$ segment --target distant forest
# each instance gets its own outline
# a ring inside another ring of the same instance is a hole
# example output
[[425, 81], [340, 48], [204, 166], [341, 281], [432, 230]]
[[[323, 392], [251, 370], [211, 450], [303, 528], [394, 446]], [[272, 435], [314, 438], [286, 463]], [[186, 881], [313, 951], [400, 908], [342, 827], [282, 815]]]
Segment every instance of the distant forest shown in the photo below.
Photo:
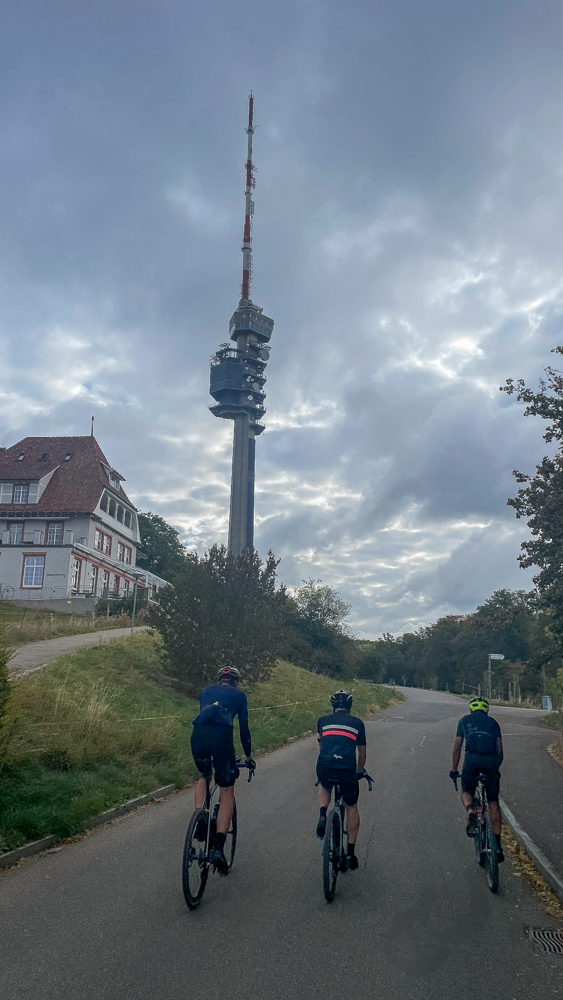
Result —
[[492, 691], [494, 697], [515, 700], [525, 697], [535, 697], [549, 691], [561, 662], [560, 653], [550, 631], [550, 617], [536, 592], [502, 590], [497, 591], [471, 614], [444, 616], [431, 625], [397, 637], [387, 634], [375, 641], [357, 641], [357, 670], [360, 677], [379, 682], [394, 682], [403, 685], [434, 688], [460, 693], [477, 693], [480, 684], [483, 692], [487, 688], [488, 653], [504, 654], [504, 661], [493, 661]]

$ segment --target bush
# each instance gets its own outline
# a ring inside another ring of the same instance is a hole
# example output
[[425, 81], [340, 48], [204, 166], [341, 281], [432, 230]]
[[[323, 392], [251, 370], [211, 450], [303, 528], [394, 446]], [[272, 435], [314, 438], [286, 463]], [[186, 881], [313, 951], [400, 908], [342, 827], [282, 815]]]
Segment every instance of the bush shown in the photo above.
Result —
[[10, 692], [10, 683], [8, 669], [8, 662], [11, 656], [11, 652], [0, 646], [0, 723], [4, 714], [4, 710], [7, 703]]
[[286, 596], [283, 588], [276, 590], [276, 561], [271, 551], [264, 565], [255, 551], [245, 551], [239, 556], [228, 553], [225, 547], [214, 546], [202, 558], [192, 552], [186, 555], [182, 569], [176, 577], [174, 587], [163, 588], [158, 594], [158, 603], [149, 609], [148, 620], [161, 633], [170, 663], [170, 673], [180, 689], [193, 694], [215, 679], [218, 668], [228, 664], [237, 667], [246, 683], [254, 684], [267, 679], [284, 647], [284, 612]]

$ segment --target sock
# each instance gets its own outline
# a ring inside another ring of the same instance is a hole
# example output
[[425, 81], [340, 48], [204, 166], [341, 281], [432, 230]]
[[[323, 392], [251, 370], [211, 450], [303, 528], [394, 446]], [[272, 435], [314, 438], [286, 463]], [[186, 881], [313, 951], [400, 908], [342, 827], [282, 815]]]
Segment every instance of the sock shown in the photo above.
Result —
[[322, 817], [326, 816], [327, 811], [327, 807], [320, 807], [320, 817]]
[[347, 855], [350, 856], [354, 856], [355, 852], [355, 844], [352, 844], [348, 843], [347, 846]]
[[223, 851], [225, 845], [226, 839], [226, 834], [222, 833], [216, 833], [214, 847], [219, 850]]

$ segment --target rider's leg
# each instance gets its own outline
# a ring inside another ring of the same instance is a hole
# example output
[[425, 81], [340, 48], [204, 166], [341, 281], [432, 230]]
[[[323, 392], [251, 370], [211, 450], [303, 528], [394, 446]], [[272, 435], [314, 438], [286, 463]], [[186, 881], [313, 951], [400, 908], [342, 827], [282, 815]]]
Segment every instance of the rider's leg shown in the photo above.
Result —
[[196, 784], [194, 791], [194, 808], [196, 809], [200, 808], [204, 805], [206, 793], [206, 778], [201, 776]]
[[327, 810], [331, 800], [331, 791], [324, 788], [322, 784], [319, 784], [318, 789], [318, 799], [319, 809]]
[[498, 837], [500, 837], [502, 830], [502, 813], [498, 801], [489, 801], [488, 805], [489, 809], [489, 813], [494, 834]]
[[355, 845], [360, 825], [360, 819], [358, 807], [355, 805], [353, 806], [348, 806], [346, 810], [347, 843], [350, 846]]
[[467, 809], [473, 806], [474, 802], [473, 796], [467, 793], [463, 792], [461, 794], [461, 801], [464, 806]]
[[217, 820], [217, 833], [222, 834], [227, 834], [229, 830], [233, 814], [235, 798], [234, 793], [234, 785], [220, 788], [220, 805]]

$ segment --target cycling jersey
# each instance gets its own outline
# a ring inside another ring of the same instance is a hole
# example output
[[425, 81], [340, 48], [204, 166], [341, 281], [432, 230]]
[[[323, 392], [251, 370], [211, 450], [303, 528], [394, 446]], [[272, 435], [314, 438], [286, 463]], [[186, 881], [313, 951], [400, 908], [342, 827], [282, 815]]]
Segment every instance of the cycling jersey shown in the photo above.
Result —
[[248, 722], [248, 710], [246, 694], [234, 687], [225, 683], [209, 685], [200, 693], [200, 711], [198, 715], [193, 721], [194, 726], [202, 725], [209, 726], [227, 726], [233, 728], [234, 724], [234, 719], [238, 714], [241, 743], [246, 756], [250, 757], [251, 749], [251, 740]]
[[501, 731], [497, 722], [480, 709], [459, 719], [456, 736], [465, 742], [465, 757], [473, 760], [477, 758], [488, 759], [489, 762], [495, 761], [498, 765], [502, 760], [502, 751], [499, 753], [497, 740], [501, 740]]
[[366, 745], [365, 727], [362, 720], [341, 711], [319, 718], [317, 725], [317, 731], [319, 738], [319, 763], [329, 763], [334, 770], [351, 770], [356, 771], [356, 748]]

